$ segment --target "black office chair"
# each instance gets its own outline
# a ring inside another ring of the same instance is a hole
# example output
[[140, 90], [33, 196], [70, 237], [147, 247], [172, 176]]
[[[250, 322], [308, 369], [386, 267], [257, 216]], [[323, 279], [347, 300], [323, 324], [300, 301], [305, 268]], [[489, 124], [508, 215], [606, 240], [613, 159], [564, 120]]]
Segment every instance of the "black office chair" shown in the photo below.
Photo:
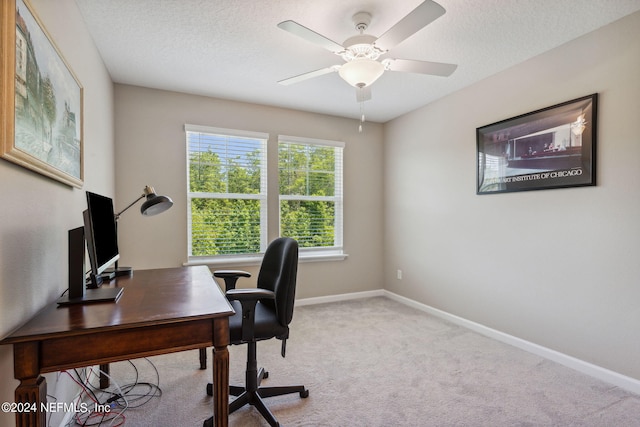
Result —
[[[230, 394], [238, 397], [230, 403], [229, 410], [230, 414], [247, 404], [253, 405], [272, 426], [279, 426], [278, 421], [264, 403], [263, 398], [294, 393], [299, 393], [302, 398], [307, 398], [310, 392], [303, 386], [271, 387], [260, 387], [261, 381], [268, 377], [268, 372], [261, 368], [257, 370], [256, 349], [257, 341], [275, 338], [282, 340], [281, 355], [285, 358], [286, 342], [289, 335], [289, 324], [292, 320], [294, 304], [298, 258], [298, 243], [290, 238], [278, 238], [269, 245], [265, 253], [258, 276], [256, 289], [235, 289], [235, 282], [238, 277], [251, 277], [248, 272], [228, 270], [214, 272], [214, 276], [225, 279], [227, 289], [226, 294], [236, 313], [229, 319], [230, 335], [230, 345], [247, 344], [246, 383], [244, 387], [230, 386]], [[204, 427], [213, 426], [213, 418], [204, 421]], [[213, 389], [212, 384], [207, 385], [207, 394], [212, 395]]]

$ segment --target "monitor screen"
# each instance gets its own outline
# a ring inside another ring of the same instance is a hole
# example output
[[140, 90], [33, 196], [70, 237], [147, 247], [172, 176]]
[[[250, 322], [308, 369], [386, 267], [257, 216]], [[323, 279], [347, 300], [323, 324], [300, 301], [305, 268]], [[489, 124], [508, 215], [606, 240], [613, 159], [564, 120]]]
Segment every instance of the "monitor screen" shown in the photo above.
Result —
[[98, 276], [119, 259], [116, 222], [114, 213], [113, 202], [111, 198], [86, 191], [88, 209], [84, 213], [84, 221], [85, 235], [91, 268], [92, 275]]

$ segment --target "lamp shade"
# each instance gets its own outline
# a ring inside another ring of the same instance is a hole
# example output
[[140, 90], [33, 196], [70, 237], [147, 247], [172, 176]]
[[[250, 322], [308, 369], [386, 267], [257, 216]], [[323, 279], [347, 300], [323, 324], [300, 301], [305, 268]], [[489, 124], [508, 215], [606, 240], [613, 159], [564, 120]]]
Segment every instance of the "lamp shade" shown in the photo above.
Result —
[[374, 60], [364, 58], [362, 59], [357, 59], [346, 63], [340, 67], [339, 74], [346, 82], [355, 87], [365, 87], [370, 85], [378, 79], [383, 73], [385, 68], [383, 64]]
[[164, 196], [157, 196], [153, 187], [146, 186], [144, 190], [146, 197], [146, 201], [142, 204], [141, 209], [141, 214], [147, 216], [151, 216], [159, 214], [167, 210], [173, 206], [173, 202], [170, 197]]

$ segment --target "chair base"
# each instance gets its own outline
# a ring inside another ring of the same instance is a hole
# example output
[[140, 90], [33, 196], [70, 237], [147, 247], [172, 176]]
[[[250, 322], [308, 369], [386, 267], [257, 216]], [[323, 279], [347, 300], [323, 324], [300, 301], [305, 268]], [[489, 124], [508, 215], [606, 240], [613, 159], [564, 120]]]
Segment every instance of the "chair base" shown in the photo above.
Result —
[[[259, 387], [262, 380], [268, 377], [268, 372], [261, 368], [259, 369], [256, 383], [258, 387], [254, 390], [248, 390], [244, 387], [234, 386], [229, 387], [229, 394], [238, 397], [229, 404], [229, 414], [248, 404], [255, 407], [272, 427], [279, 427], [280, 425], [278, 421], [265, 404], [263, 400], [265, 398], [289, 394], [298, 393], [302, 399], [309, 397], [309, 391], [303, 386]], [[213, 427], [213, 416], [204, 422], [203, 427]], [[212, 384], [207, 384], [207, 395], [213, 395], [213, 388]]]

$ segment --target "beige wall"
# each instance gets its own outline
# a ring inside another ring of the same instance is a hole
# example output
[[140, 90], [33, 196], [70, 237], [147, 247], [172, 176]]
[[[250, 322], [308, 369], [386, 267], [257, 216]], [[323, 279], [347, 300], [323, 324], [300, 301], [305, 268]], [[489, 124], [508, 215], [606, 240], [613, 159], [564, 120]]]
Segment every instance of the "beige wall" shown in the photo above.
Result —
[[[120, 222], [123, 263], [138, 268], [177, 266], [186, 261], [186, 174], [183, 123], [189, 123], [345, 141], [345, 249], [349, 256], [345, 261], [301, 264], [298, 297], [303, 298], [386, 288], [401, 295], [633, 377], [640, 378], [640, 342], [635, 331], [640, 319], [639, 255], [640, 229], [640, 148], [636, 131], [640, 108], [640, 44], [640, 13], [636, 14], [384, 125], [368, 124], [360, 135], [353, 120], [127, 86], [113, 86], [73, 0], [32, 0], [38, 14], [84, 87], [85, 187], [75, 190], [0, 159], [0, 333], [3, 337], [67, 288], [67, 230], [81, 224], [85, 189], [112, 196], [120, 209], [138, 196], [146, 183], [173, 197], [176, 206], [159, 217], [147, 218], [128, 211]], [[600, 93], [598, 147], [598, 187], [475, 196], [475, 128], [493, 122], [594, 92]], [[0, 401], [13, 401], [14, 387], [11, 346], [0, 346]], [[14, 426], [13, 415], [0, 413], [0, 425]], [[396, 280], [396, 269], [403, 269], [403, 280]]]
[[[116, 198], [120, 208], [140, 194], [145, 184], [153, 185], [158, 193], [170, 195], [176, 205], [170, 210], [155, 217], [142, 217], [138, 212], [128, 211], [119, 220], [119, 233], [123, 264], [139, 268], [179, 266], [187, 261], [186, 160], [185, 123], [269, 133], [269, 153], [274, 156], [278, 134], [344, 141], [344, 191], [345, 195], [344, 218], [344, 247], [349, 256], [345, 261], [300, 263], [297, 298], [306, 298], [383, 288], [382, 251], [382, 124], [366, 123], [363, 133], [358, 133], [358, 121], [322, 115], [123, 85], [116, 85], [115, 93], [116, 129]], [[277, 200], [268, 207], [269, 221], [277, 223]], [[272, 167], [268, 172], [268, 182], [277, 183], [277, 169]]]
[[[387, 289], [425, 304], [640, 380], [640, 341], [637, 333], [640, 317], [640, 149], [637, 125], [640, 116], [640, 12], [478, 83], [385, 125], [385, 282]], [[475, 128], [589, 94], [599, 92], [597, 174], [598, 186], [589, 187], [476, 196], [475, 192]], [[396, 269], [403, 269], [404, 279], [396, 279]]]
[[[6, 161], [0, 160], [0, 300], [0, 336], [4, 336], [28, 319], [47, 303], [58, 297], [67, 287], [67, 230], [82, 225], [82, 212], [86, 207], [84, 189], [114, 195], [113, 100], [113, 85], [85, 27], [74, 0], [33, 0], [32, 4], [41, 20], [84, 88], [84, 136], [85, 184], [83, 189], [74, 189]], [[12, 402], [17, 381], [13, 379], [13, 363], [12, 346], [0, 346], [0, 401]], [[0, 426], [14, 426], [13, 414], [0, 413]], [[55, 374], [51, 374], [49, 392], [56, 389]]]

